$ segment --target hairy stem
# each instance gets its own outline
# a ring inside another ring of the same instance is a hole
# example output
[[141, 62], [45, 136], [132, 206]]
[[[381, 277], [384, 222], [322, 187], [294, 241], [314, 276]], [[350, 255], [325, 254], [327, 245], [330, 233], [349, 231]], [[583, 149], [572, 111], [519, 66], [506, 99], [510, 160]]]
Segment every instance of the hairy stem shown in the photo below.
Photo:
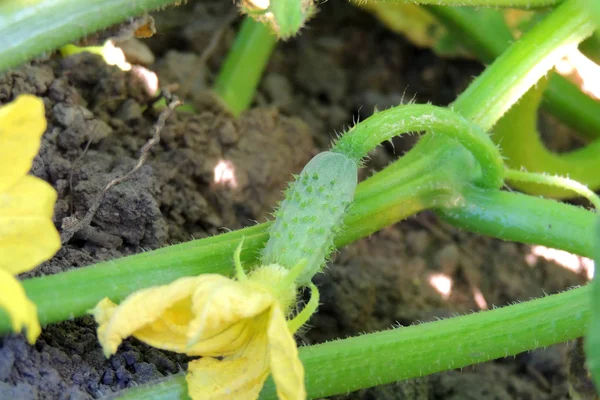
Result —
[[454, 110], [488, 132], [508, 109], [533, 85], [566, 53], [593, 32], [594, 25], [589, 16], [580, 6], [577, 0], [567, 0], [543, 20], [525, 34], [489, 66], [457, 99], [451, 106]]
[[552, 6], [559, 4], [562, 0], [354, 0], [355, 2], [362, 3], [368, 3], [372, 2], [393, 4], [398, 3], [429, 5], [434, 5], [444, 7], [461, 7], [465, 6], [478, 7], [509, 8], [531, 9], [536, 8], [540, 8]]
[[[452, 7], [431, 6], [424, 6], [428, 11], [444, 24], [454, 36], [478, 58], [485, 63], [490, 64], [506, 50], [514, 40], [512, 34], [506, 25], [502, 12], [489, 9], [475, 9]], [[548, 86], [543, 96], [542, 107], [576, 130], [581, 134], [591, 138], [600, 137], [600, 103], [584, 93], [576, 86], [558, 74], [551, 72]]]
[[[299, 353], [305, 368], [308, 399], [347, 393], [360, 389], [463, 367], [567, 341], [582, 336], [586, 331], [590, 316], [588, 300], [590, 287], [584, 287], [501, 308], [413, 326], [399, 328], [300, 348]], [[157, 399], [187, 399], [187, 389], [184, 377], [179, 375], [165, 380], [159, 384], [133, 388], [120, 393], [119, 398], [131, 400], [148, 398], [150, 394]], [[264, 400], [277, 398], [273, 382], [269, 378], [260, 396]]]
[[560, 188], [585, 198], [592, 203], [597, 211], [600, 207], [600, 198], [591, 190], [586, 186], [577, 181], [568, 178], [539, 173], [506, 169], [506, 176], [507, 180], [512, 181], [537, 184]]
[[277, 41], [276, 37], [267, 26], [248, 17], [244, 21], [228, 54], [219, 72], [213, 90], [225, 108], [237, 117], [240, 113], [248, 108], [252, 101], [265, 68]]
[[[307, 369], [307, 384], [312, 398], [350, 391], [365, 387], [432, 374], [438, 372], [462, 367], [570, 340], [580, 336], [585, 332], [589, 317], [588, 296], [589, 289], [586, 287], [507, 307], [414, 326], [406, 327], [313, 346], [300, 353]], [[323, 372], [329, 369], [333, 376], [325, 377]]]
[[455, 226], [470, 231], [502, 239], [524, 243], [542, 245], [563, 250], [587, 257], [594, 257], [594, 241], [593, 236], [596, 217], [595, 213], [582, 208], [554, 201], [512, 192], [485, 190], [467, 186], [462, 192], [465, 201], [449, 208], [440, 208], [436, 210], [437, 214]]
[[46, 52], [51, 52], [59, 47], [99, 30], [124, 21], [130, 17], [140, 15], [147, 11], [158, 9], [166, 6], [180, 3], [180, 0], [139, 0], [133, 1], [111, 0], [40, 0], [35, 2], [18, 0], [3, 0], [0, 4], [0, 72], [19, 65]]
[[460, 116], [447, 109], [429, 105], [421, 105], [413, 104], [398, 106], [375, 114], [353, 128], [336, 141], [332, 151], [343, 153], [358, 162], [372, 150], [384, 141], [408, 132], [428, 131], [432, 136], [442, 134], [457, 140], [471, 152], [481, 167], [483, 174], [477, 181], [482, 187], [497, 188], [503, 184], [504, 170], [503, 161], [498, 150], [486, 133]]
[[[591, 310], [591, 318], [589, 330], [586, 334], [585, 342], [586, 362], [594, 380], [596, 387], [600, 387], [600, 281], [596, 270], [594, 278], [591, 284], [589, 303]], [[600, 219], [598, 217], [595, 228], [595, 265], [597, 269], [600, 265]]]

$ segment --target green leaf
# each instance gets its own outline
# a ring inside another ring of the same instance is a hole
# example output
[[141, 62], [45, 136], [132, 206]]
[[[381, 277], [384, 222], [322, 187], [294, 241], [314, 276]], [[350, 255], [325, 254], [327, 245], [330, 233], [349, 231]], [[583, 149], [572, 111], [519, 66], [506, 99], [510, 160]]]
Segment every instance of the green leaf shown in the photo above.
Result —
[[142, 15], [144, 12], [180, 2], [179, 0], [141, 0], [133, 1], [111, 0], [35, 0], [31, 1], [15, 0], [0, 0], [0, 72], [19, 65], [46, 52], [50, 52], [82, 37], [121, 22], [132, 16]]

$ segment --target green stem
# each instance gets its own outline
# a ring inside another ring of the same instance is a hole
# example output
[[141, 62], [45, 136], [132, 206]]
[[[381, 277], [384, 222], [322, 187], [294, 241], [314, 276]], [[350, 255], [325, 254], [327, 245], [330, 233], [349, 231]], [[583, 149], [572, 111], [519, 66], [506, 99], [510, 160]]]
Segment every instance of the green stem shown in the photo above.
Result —
[[600, 3], [596, 0], [579, 0], [580, 3], [586, 12], [590, 14], [593, 20], [597, 27], [600, 27]]
[[[546, 82], [543, 78], [536, 86], [531, 88], [496, 124], [492, 138], [502, 149], [506, 165], [512, 168], [561, 176], [567, 176], [571, 179], [587, 186], [594, 191], [600, 188], [600, 176], [597, 172], [600, 168], [600, 140], [595, 141], [581, 149], [559, 154], [549, 151], [541, 139], [537, 129], [538, 123], [538, 107]], [[521, 182], [511, 179], [511, 186], [530, 194], [546, 196], [556, 198], [573, 198], [573, 192], [559, 188], [527, 182]]]
[[[463, 187], [477, 176], [477, 163], [469, 152], [456, 141], [442, 136], [425, 135], [412, 150], [383, 171], [359, 184], [355, 199], [344, 222], [349, 227], [353, 227], [350, 239], [353, 241], [369, 235], [374, 232], [371, 219], [375, 217], [381, 227], [388, 226], [398, 221], [398, 216], [405, 218], [420, 211], [445, 204], [450, 205], [461, 200]], [[346, 229], [341, 235], [346, 238], [349, 233]]]
[[138, 0], [134, 1], [112, 0], [39, 0], [34, 2], [19, 0], [3, 0], [0, 4], [0, 72], [19, 65], [44, 53], [51, 52], [59, 47], [99, 30], [124, 21], [130, 17], [142, 14], [147, 11], [157, 9], [168, 5], [180, 3], [180, 0]]
[[[233, 252], [244, 237], [244, 250], [241, 258], [246, 266], [255, 262], [268, 238], [267, 230], [269, 222], [258, 225], [208, 238], [171, 246], [54, 275], [24, 280], [23, 285], [29, 298], [37, 305], [39, 318], [42, 325], [84, 315], [102, 299], [108, 296], [117, 303], [131, 293], [145, 287], [166, 284], [180, 277], [209, 273], [231, 274], [233, 270]], [[455, 201], [464, 183], [459, 172], [472, 169], [473, 162], [471, 154], [456, 143], [441, 147], [424, 141], [424, 145], [414, 147], [426, 161], [421, 169], [415, 167], [409, 158], [402, 163], [400, 169], [409, 169], [412, 176], [400, 184], [381, 190], [366, 192], [361, 188], [364, 184], [359, 185], [355, 201], [345, 222], [346, 227], [335, 243], [338, 248], [425, 209]], [[0, 332], [10, 331], [10, 325], [5, 313], [0, 310]], [[371, 183], [372, 187], [382, 189], [381, 185]]]
[[454, 110], [486, 131], [490, 130], [502, 115], [531, 87], [571, 48], [593, 33], [594, 25], [587, 14], [579, 7], [578, 0], [567, 0], [533, 28], [525, 34], [489, 66], [456, 100], [451, 106]]
[[404, 4], [434, 5], [441, 7], [478, 7], [501, 8], [519, 8], [523, 9], [542, 8], [559, 5], [564, 0], [361, 0], [353, 0], [359, 3], [365, 2], [366, 3]]
[[582, 208], [550, 200], [530, 196], [518, 193], [478, 189], [474, 187], [463, 188], [464, 202], [450, 208], [438, 208], [436, 213], [456, 227], [505, 240], [531, 244], [537, 244], [559, 249], [587, 257], [595, 256], [593, 235], [596, 218], [595, 213]]
[[[330, 342], [301, 349], [300, 356], [305, 366], [307, 386], [310, 398], [317, 398], [351, 391], [370, 386], [423, 376], [442, 371], [459, 368], [570, 340], [582, 336], [586, 329], [589, 318], [588, 296], [590, 290], [586, 287], [507, 307], [424, 324], [355, 337], [350, 339]], [[264, 389], [262, 399], [276, 399], [272, 383]]]
[[[310, 399], [346, 393], [360, 389], [463, 367], [571, 340], [583, 335], [586, 331], [590, 316], [589, 299], [590, 287], [584, 287], [502, 308], [442, 320], [303, 347], [299, 348], [299, 354], [305, 368], [307, 392]], [[151, 398], [164, 400], [188, 398], [184, 376], [176, 375], [155, 386], [138, 387], [121, 392], [119, 398], [129, 400]], [[264, 400], [277, 398], [273, 382], [269, 378], [260, 396]]]
[[600, 209], [600, 198], [586, 186], [574, 180], [568, 178], [539, 173], [506, 169], [506, 180], [527, 183], [531, 183], [559, 188], [572, 192], [577, 195], [582, 196], [592, 203], [596, 210]]
[[[600, 387], [600, 281], [598, 277], [598, 270], [596, 269], [592, 283], [590, 284], [591, 288], [590, 294], [589, 305], [591, 309], [591, 315], [590, 328], [586, 335], [585, 342], [586, 362], [594, 380], [596, 387]], [[600, 267], [600, 218], [598, 218], [596, 223], [595, 232], [595, 268]]]
[[277, 41], [276, 37], [267, 26], [246, 16], [227, 57], [220, 70], [213, 89], [225, 108], [237, 117], [240, 113], [248, 108], [252, 101], [263, 72], [268, 62]]
[[431, 134], [441, 134], [446, 135], [457, 140], [471, 152], [482, 168], [483, 175], [475, 181], [483, 187], [496, 188], [502, 186], [504, 178], [504, 167], [502, 158], [497, 148], [486, 133], [473, 124], [449, 110], [431, 105], [425, 105], [409, 104], [395, 107], [375, 114], [353, 128], [337, 140], [332, 151], [340, 152], [359, 162], [373, 149], [385, 141], [407, 132], [427, 131]]
[[354, 1], [367, 3], [371, 2], [393, 4], [407, 4], [434, 5], [444, 7], [461, 7], [465, 6], [476, 7], [505, 8], [531, 9], [536, 8], [541, 8], [558, 5], [563, 0], [361, 0], [356, 0]]
[[[451, 207], [437, 207], [436, 212], [456, 227], [509, 241], [542, 245], [567, 251], [587, 257], [593, 257], [594, 253], [593, 231], [596, 218], [595, 213], [582, 208], [551, 200], [510, 192], [478, 188], [471, 185], [457, 188], [461, 195], [445, 202]], [[361, 185], [361, 191], [372, 196], [396, 186], [409, 179], [408, 173], [403, 173], [405, 167], [399, 162], [405, 162], [409, 165], [419, 166], [419, 161], [411, 158], [410, 152]], [[468, 170], [473, 168], [463, 164], [459, 173], [463, 174]], [[447, 175], [452, 176], [457, 172], [449, 170]], [[421, 141], [428, 138], [427, 134]], [[439, 136], [435, 140], [441, 140]]]
[[138, 399], [167, 400], [190, 400], [186, 383], [185, 374], [179, 373], [178, 374], [152, 382], [148, 384], [138, 386], [115, 393], [113, 396], [107, 398], [111, 400], [134, 400]]
[[[506, 50], [514, 40], [501, 12], [489, 9], [476, 10], [467, 8], [432, 6], [425, 6], [425, 8], [448, 28], [452, 35], [456, 37], [484, 63], [490, 64]], [[556, 116], [562, 121], [587, 137], [594, 138], [600, 137], [600, 103], [582, 92], [580, 89], [566, 79], [554, 72], [550, 72], [550, 81], [547, 89], [543, 97], [542, 107]], [[589, 39], [582, 43], [587, 43]]]

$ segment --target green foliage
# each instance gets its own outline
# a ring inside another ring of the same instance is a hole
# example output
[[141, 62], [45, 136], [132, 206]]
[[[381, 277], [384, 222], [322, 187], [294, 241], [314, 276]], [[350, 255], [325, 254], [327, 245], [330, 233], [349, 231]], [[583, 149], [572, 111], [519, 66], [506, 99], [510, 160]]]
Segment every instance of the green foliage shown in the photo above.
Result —
[[39, 0], [34, 2], [18, 0], [2, 0], [0, 4], [0, 66], [0, 72], [19, 65], [45, 52], [49, 52], [89, 34], [122, 22], [129, 18], [170, 5], [178, 4], [181, 0], [139, 0], [133, 1], [111, 0]]

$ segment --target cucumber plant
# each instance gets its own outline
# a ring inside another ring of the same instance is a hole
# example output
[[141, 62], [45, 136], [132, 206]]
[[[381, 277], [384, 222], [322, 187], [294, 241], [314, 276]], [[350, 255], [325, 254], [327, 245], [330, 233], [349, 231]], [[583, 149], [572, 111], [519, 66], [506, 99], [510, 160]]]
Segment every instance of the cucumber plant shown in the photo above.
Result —
[[[104, 297], [120, 302], [138, 289], [167, 284], [181, 277], [212, 273], [230, 275], [233, 270], [232, 257], [242, 238], [245, 244], [237, 265], [277, 264], [292, 270], [300, 263], [303, 267], [296, 280], [299, 286], [309, 286], [333, 250], [423, 210], [430, 209], [455, 226], [498, 238], [553, 247], [595, 258], [599, 241], [597, 213], [553, 200], [500, 190], [506, 181], [547, 187], [584, 196], [596, 207], [600, 201], [587, 187], [569, 179], [511, 169], [504, 161], [501, 148], [488, 136], [496, 125], [533, 116], [537, 108], [510, 109], [537, 84], [562, 56], [594, 33], [596, 5], [580, 0], [526, 2], [470, 0], [467, 5], [528, 8], [532, 5], [551, 8], [539, 22], [506, 48], [481, 40], [478, 45], [494, 56], [485, 71], [447, 108], [413, 104], [402, 105], [377, 113], [352, 127], [336, 141], [331, 150], [317, 155], [293, 181], [275, 215], [276, 221], [54, 275], [24, 280], [23, 285], [29, 298], [37, 305], [40, 323], [47, 324], [83, 315]], [[598, 284], [594, 284], [503, 308], [299, 348], [299, 356], [306, 372], [306, 397], [317, 398], [470, 365], [588, 335], [587, 347], [591, 369], [598, 380]], [[6, 42], [0, 43], [0, 69], [11, 67], [35, 55], [148, 8], [172, 4], [176, 1], [140, 0], [112, 15], [117, 0], [95, 0], [80, 10], [83, 23], [89, 22], [88, 30], [70, 31], [64, 19], [68, 0], [40, 1], [40, 13], [27, 13], [27, 7], [17, 0], [1, 4], [0, 32], [12, 35], [19, 51]], [[248, 107], [276, 39], [256, 22], [246, 22], [218, 77], [215, 92], [225, 107], [237, 115]], [[383, 141], [414, 130], [426, 132], [415, 147], [387, 168], [357, 185], [357, 171], [368, 152]], [[161, 382], [121, 392], [122, 398], [180, 398], [188, 395], [184, 376], [178, 374]], [[259, 14], [273, 13], [279, 22], [286, 23], [286, 35], [302, 25], [310, 13], [296, 14], [307, 3], [301, 0], [272, 0]], [[260, 398], [276, 398], [276, 388], [272, 381], [267, 381]], [[245, 43], [257, 32], [270, 40], [251, 43], [256, 52], [248, 52]], [[450, 15], [461, 2], [452, 1], [427, 7], [442, 7]], [[580, 121], [577, 107], [566, 110], [553, 105], [574, 121]], [[10, 331], [10, 323], [0, 309], [0, 332]], [[241, 70], [253, 71], [250, 85], [240, 79]], [[26, 29], [27, 22], [37, 21], [36, 29]], [[43, 43], [35, 43], [42, 34], [48, 36]], [[476, 22], [465, 17], [463, 27]], [[257, 10], [246, 8], [251, 17]], [[511, 146], [520, 139], [511, 137]]]

